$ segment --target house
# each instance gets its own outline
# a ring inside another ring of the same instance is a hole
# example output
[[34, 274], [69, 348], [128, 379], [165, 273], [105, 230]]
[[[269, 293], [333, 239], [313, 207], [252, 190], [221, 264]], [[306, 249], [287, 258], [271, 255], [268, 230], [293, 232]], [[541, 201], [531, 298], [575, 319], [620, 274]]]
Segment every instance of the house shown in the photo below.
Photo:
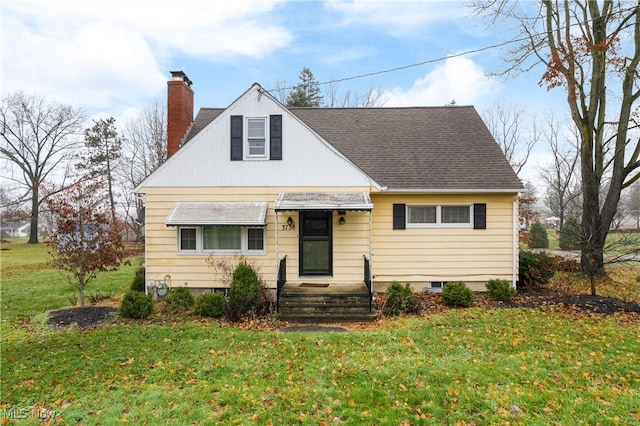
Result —
[[0, 227], [0, 236], [3, 237], [13, 238], [20, 237], [28, 237], [30, 234], [30, 222], [22, 223], [12, 222], [7, 223], [3, 223]]
[[135, 189], [145, 197], [146, 271], [148, 283], [168, 276], [172, 286], [185, 285], [199, 293], [226, 287], [219, 272], [207, 264], [208, 257], [231, 261], [240, 254], [252, 260], [271, 289], [301, 286], [335, 289], [366, 283], [368, 292], [383, 291], [392, 281], [408, 282], [417, 290], [440, 289], [445, 282], [463, 280], [475, 291], [485, 290], [486, 281], [496, 277], [516, 284], [518, 268], [518, 194], [524, 188], [475, 109], [470, 106], [391, 108], [286, 108], [256, 82], [227, 108], [202, 108], [193, 121], [193, 91], [186, 75], [178, 70], [168, 83], [168, 160]]

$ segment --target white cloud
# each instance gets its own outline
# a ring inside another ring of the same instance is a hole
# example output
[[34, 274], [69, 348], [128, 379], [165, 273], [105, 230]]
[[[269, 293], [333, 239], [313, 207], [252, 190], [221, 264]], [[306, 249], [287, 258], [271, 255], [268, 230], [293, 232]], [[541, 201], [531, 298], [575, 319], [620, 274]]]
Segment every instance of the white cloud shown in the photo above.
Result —
[[215, 2], [204, 0], [173, 2], [161, 0], [138, 0], [134, 2], [115, 0], [92, 2], [81, 0], [60, 0], [43, 2], [35, 0], [4, 0], [1, 20], [2, 42], [2, 92], [22, 90], [56, 98], [60, 102], [82, 105], [90, 109], [107, 110], [113, 105], [130, 104], [143, 99], [158, 98], [165, 89], [166, 73], [171, 57], [181, 55], [207, 60], [214, 60], [239, 55], [261, 58], [286, 45], [293, 38], [287, 30], [259, 20], [260, 14], [269, 12], [280, 0], [262, 1]]
[[354, 0], [350, 1], [340, 0], [331, 0], [325, 3], [327, 8], [341, 13], [343, 20], [342, 24], [346, 26], [357, 24], [371, 25], [379, 27], [391, 34], [398, 36], [419, 31], [424, 32], [427, 25], [436, 22], [459, 19], [465, 16], [467, 12], [464, 2], [426, 1], [395, 1], [383, 0], [379, 1], [365, 0]]
[[391, 91], [385, 92], [383, 98], [388, 99], [384, 106], [425, 106], [444, 105], [448, 104], [453, 100], [459, 105], [475, 105], [497, 89], [498, 83], [490, 78], [469, 57], [455, 57], [446, 59], [444, 63], [420, 79], [416, 80], [411, 88], [406, 91], [400, 88], [395, 88]]

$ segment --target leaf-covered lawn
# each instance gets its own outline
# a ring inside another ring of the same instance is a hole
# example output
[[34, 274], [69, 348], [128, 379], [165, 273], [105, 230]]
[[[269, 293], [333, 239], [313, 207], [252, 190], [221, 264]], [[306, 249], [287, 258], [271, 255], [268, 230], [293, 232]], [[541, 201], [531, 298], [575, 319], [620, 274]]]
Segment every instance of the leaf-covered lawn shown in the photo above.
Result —
[[543, 424], [640, 424], [640, 329], [637, 323], [621, 324], [614, 318], [574, 320], [552, 313], [535, 310], [483, 310], [476, 308], [423, 317], [382, 321], [377, 327], [343, 333], [259, 331], [243, 330], [213, 322], [106, 326], [88, 331], [50, 331], [2, 342], [2, 408], [15, 407], [56, 411], [60, 424], [117, 424], [124, 421], [139, 424], [254, 424], [327, 424], [341, 422], [348, 424]]
[[[367, 327], [351, 327], [349, 332], [283, 332], [274, 328], [244, 329], [219, 322], [188, 319], [106, 324], [96, 329], [59, 331], [46, 326], [46, 310], [66, 306], [66, 300], [73, 292], [52, 269], [31, 269], [10, 258], [14, 273], [6, 275], [2, 269], [1, 406], [3, 416], [9, 424], [40, 424], [39, 417], [57, 424], [105, 425], [118, 424], [270, 424], [277, 425], [306, 424], [384, 425], [421, 424], [500, 425], [595, 424], [640, 424], [640, 322], [630, 316], [571, 316], [553, 309], [483, 309], [449, 310], [417, 317], [386, 319]], [[122, 293], [130, 284], [136, 265], [132, 266], [102, 277], [95, 290]], [[627, 275], [627, 281], [637, 284], [634, 273]]]

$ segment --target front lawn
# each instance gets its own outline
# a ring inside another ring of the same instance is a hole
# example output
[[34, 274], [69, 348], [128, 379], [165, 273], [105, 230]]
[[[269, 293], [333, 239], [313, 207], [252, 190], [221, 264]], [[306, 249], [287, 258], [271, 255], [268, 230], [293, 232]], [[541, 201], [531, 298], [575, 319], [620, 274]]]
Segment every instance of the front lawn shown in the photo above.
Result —
[[[53, 270], [17, 268], [5, 276], [4, 262], [7, 251], [3, 251], [2, 286], [1, 409], [8, 424], [39, 424], [39, 416], [56, 424], [108, 425], [115, 424], [310, 424], [381, 425], [424, 424], [514, 424], [531, 425], [562, 424], [640, 424], [640, 322], [633, 316], [581, 315], [578, 319], [552, 308], [520, 309], [473, 308], [430, 313], [412, 317], [386, 318], [370, 326], [343, 325], [347, 332], [287, 332], [277, 327], [258, 327], [249, 322], [239, 326], [194, 318], [157, 318], [144, 322], [115, 321], [92, 329], [55, 330], [45, 324], [45, 310], [64, 306], [72, 291]], [[129, 286], [137, 264], [105, 277], [93, 290], [122, 292]], [[34, 290], [25, 295], [25, 287]]]

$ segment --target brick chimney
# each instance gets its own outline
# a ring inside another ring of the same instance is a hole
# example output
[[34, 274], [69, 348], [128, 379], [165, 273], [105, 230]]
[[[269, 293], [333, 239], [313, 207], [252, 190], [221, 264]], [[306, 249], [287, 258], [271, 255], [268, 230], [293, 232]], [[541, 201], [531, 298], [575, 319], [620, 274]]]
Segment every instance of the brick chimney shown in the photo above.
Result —
[[183, 140], [193, 121], [194, 96], [194, 92], [191, 88], [192, 81], [186, 75], [183, 71], [171, 71], [172, 79], [167, 82], [168, 87], [167, 104], [167, 158], [174, 154], [180, 147], [180, 142]]

